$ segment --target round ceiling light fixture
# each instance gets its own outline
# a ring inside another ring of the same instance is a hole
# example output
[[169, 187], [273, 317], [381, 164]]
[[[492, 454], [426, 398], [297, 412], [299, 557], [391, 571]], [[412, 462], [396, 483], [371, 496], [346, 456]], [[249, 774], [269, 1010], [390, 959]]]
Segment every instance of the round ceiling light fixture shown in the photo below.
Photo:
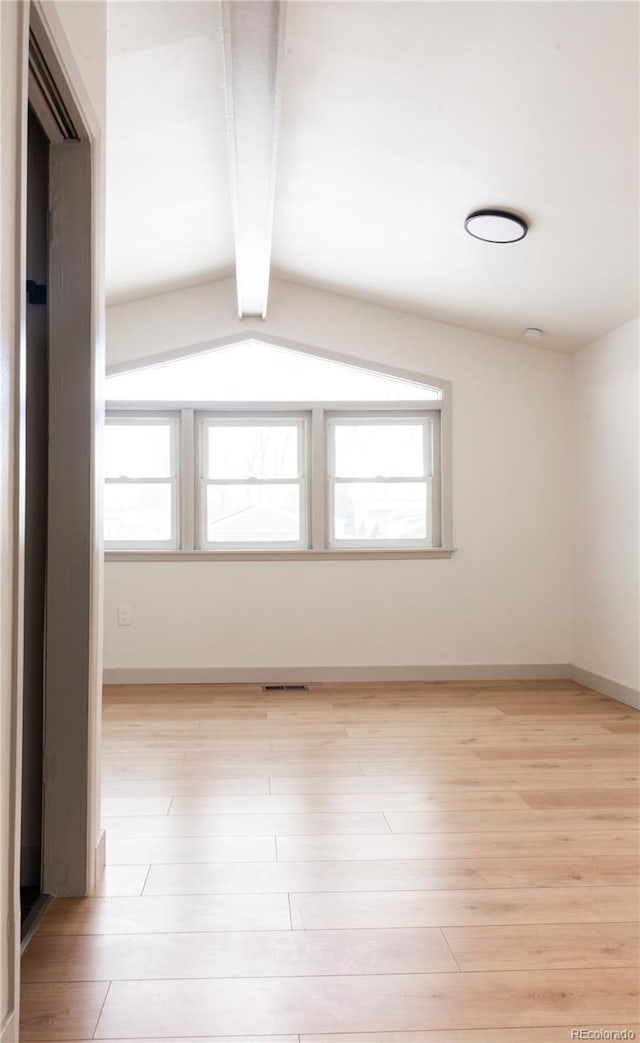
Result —
[[526, 237], [528, 226], [525, 220], [512, 212], [493, 209], [481, 209], [470, 213], [465, 220], [464, 225], [467, 232], [473, 237], [480, 240], [493, 243], [507, 243], [516, 242]]

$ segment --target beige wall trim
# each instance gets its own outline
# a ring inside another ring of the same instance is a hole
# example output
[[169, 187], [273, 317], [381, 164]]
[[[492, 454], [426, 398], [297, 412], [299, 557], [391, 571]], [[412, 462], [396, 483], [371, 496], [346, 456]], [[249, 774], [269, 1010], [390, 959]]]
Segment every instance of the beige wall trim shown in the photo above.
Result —
[[83, 137], [86, 130], [93, 140], [101, 134], [100, 122], [95, 111], [78, 65], [75, 54], [67, 38], [55, 5], [46, 0], [32, 0], [30, 6], [31, 24], [36, 34], [36, 39], [49, 67], [54, 74], [54, 81], [74, 122], [76, 131]]
[[113, 668], [104, 670], [104, 685], [166, 684], [230, 684], [356, 682], [413, 682], [511, 680], [571, 680], [634, 708], [640, 709], [640, 691], [582, 669], [572, 664], [501, 664], [397, 666], [267, 667], [262, 668], [252, 667]]
[[531, 664], [376, 666], [288, 667], [253, 667], [113, 668], [104, 670], [104, 683], [108, 685], [131, 684], [190, 684], [206, 683], [235, 684], [338, 682], [406, 682], [496, 680], [531, 680], [564, 679], [570, 677], [570, 664]]
[[360, 550], [339, 550], [263, 551], [105, 551], [105, 562], [178, 562], [271, 561], [386, 560], [443, 559], [452, 557], [457, 548], [452, 547], [438, 547], [418, 550], [397, 550], [389, 551], [382, 549]]
[[134, 371], [227, 347], [232, 344], [238, 344], [254, 340], [332, 361], [340, 362], [357, 368], [376, 371], [414, 383], [431, 387], [439, 388], [444, 392], [450, 391], [451, 385], [450, 381], [430, 376], [424, 373], [370, 361], [363, 358], [329, 350], [288, 338], [274, 336], [252, 328], [247, 328], [236, 334], [228, 335], [212, 339], [121, 363], [107, 365], [106, 372], [108, 376]]
[[107, 834], [105, 829], [101, 829], [99, 833], [98, 841], [95, 848], [95, 880], [98, 881], [103, 873], [106, 863]]
[[[9, 407], [0, 435], [8, 433], [6, 453], [0, 453], [0, 502], [6, 499], [10, 505], [12, 527], [0, 553], [7, 558], [0, 562], [0, 580], [7, 580], [12, 620], [7, 622], [6, 633], [11, 642], [0, 647], [0, 656], [6, 652], [11, 689], [0, 694], [1, 699], [9, 698], [8, 715], [10, 731], [8, 765], [4, 765], [0, 782], [9, 789], [7, 822], [3, 820], [2, 853], [0, 906], [4, 915], [0, 939], [0, 961], [6, 968], [6, 995], [0, 996], [0, 1040], [4, 1043], [17, 1043], [19, 1032], [20, 950], [21, 917], [20, 896], [20, 875], [22, 760], [24, 599], [24, 550], [26, 477], [25, 464], [26, 404], [26, 304], [24, 290], [26, 275], [28, 55], [29, 4], [20, 4], [2, 13], [2, 34], [9, 34], [1, 46], [15, 47], [16, 61], [15, 71], [8, 71], [7, 98], [12, 98], [11, 78], [15, 74], [15, 101], [17, 105], [15, 123], [7, 121], [13, 142], [8, 133], [6, 144], [8, 155], [15, 148], [15, 161], [9, 161], [5, 169], [14, 175], [15, 224], [8, 218], [2, 230], [2, 237], [15, 244], [13, 274], [3, 272], [2, 315], [0, 338], [7, 339], [9, 363], [6, 378], [0, 383], [11, 389], [11, 402], [3, 397], [3, 404]], [[4, 345], [0, 345], [0, 364], [6, 361]], [[6, 252], [7, 269], [11, 262], [11, 254]], [[10, 303], [10, 285], [16, 297]], [[4, 197], [0, 221], [4, 222]], [[6, 307], [8, 322], [3, 321]]]
[[91, 226], [92, 163], [90, 142], [66, 141], [50, 147], [50, 268], [49, 321], [50, 422], [46, 648], [43, 771], [43, 892], [56, 896], [82, 896], [92, 889], [92, 845], [88, 844], [90, 812], [89, 781], [92, 769], [90, 744], [92, 617], [92, 434], [94, 424], [92, 279], [93, 249]]
[[585, 686], [595, 690], [631, 707], [640, 710], [640, 690], [630, 687], [593, 673], [571, 663], [570, 670], [571, 679]]
[[265, 667], [246, 667], [108, 668], [104, 670], [104, 685], [159, 684], [233, 684], [341, 682], [408, 682], [512, 680], [571, 680], [634, 708], [640, 709], [640, 691], [582, 669], [572, 664], [502, 664], [397, 666]]
[[5, 1021], [0, 1030], [0, 1043], [18, 1043], [17, 1028], [17, 1020], [15, 1016], [15, 1012], [12, 1010]]

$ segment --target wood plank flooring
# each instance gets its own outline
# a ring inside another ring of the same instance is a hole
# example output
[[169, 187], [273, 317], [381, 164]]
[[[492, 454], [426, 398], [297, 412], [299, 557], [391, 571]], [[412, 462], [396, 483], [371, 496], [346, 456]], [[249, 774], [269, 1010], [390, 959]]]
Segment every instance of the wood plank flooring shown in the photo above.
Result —
[[634, 1032], [640, 1040], [639, 957], [638, 713], [569, 681], [446, 684], [316, 685], [308, 692], [262, 692], [254, 686], [118, 686], [104, 692], [103, 807], [108, 866], [91, 899], [54, 901], [22, 961], [22, 1043], [100, 1040], [233, 1043], [570, 1043], [572, 1031]]

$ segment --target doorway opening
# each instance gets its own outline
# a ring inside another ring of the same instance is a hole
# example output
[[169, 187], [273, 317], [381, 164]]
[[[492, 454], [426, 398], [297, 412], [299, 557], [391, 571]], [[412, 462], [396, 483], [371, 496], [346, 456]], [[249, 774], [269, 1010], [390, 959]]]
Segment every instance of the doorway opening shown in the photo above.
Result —
[[71, 59], [53, 44], [57, 30], [49, 25], [47, 7], [29, 6], [28, 91], [25, 162], [26, 236], [24, 242], [24, 333], [21, 362], [21, 417], [19, 463], [24, 539], [18, 565], [23, 580], [21, 797], [19, 839], [20, 933], [23, 950], [51, 896], [84, 896], [92, 890], [102, 849], [97, 808], [99, 797], [97, 751], [100, 711], [98, 685], [99, 612], [96, 607], [100, 579], [96, 492], [96, 430], [101, 419], [97, 407], [103, 371], [98, 353], [99, 334], [94, 191], [97, 179], [94, 115], [81, 109], [71, 86], [78, 76]]
[[48, 478], [49, 393], [49, 351], [47, 295], [48, 269], [49, 140], [31, 106], [28, 113], [27, 151], [26, 334], [25, 496], [24, 636], [21, 831], [20, 871], [21, 947], [26, 945], [47, 903], [42, 887], [43, 768], [43, 732], [45, 697], [45, 656]]

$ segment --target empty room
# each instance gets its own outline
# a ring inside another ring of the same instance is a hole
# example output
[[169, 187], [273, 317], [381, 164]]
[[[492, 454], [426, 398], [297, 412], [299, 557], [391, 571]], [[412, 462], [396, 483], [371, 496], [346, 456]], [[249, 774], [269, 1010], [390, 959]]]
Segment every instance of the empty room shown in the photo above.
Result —
[[638, 770], [640, 663], [639, 13], [633, 0], [476, 0], [4, 0], [0, 5], [2, 72], [0, 435], [1, 982], [0, 1043], [542, 1043], [640, 1039]]

